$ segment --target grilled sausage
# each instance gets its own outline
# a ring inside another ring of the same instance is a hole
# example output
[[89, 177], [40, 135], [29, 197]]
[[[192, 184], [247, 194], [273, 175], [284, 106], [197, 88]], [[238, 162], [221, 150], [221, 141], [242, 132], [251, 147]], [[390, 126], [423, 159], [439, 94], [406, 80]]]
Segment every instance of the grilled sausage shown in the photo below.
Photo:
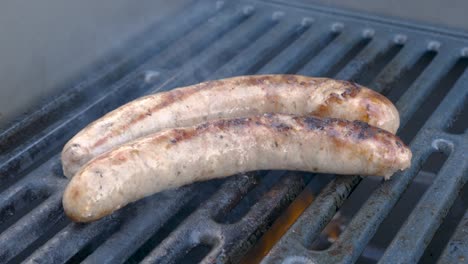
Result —
[[111, 213], [129, 203], [163, 190], [175, 188], [194, 182], [223, 177], [246, 171], [273, 169], [359, 175], [377, 175], [389, 178], [395, 171], [404, 169], [410, 166], [411, 152], [398, 137], [384, 130], [370, 126], [366, 123], [359, 121], [347, 121], [340, 119], [296, 116], [276, 114], [267, 114], [245, 118], [215, 120], [190, 127], [164, 130], [117, 147], [97, 157], [86, 164], [72, 179], [64, 192], [63, 205], [66, 213], [73, 221], [84, 222], [93, 221]]
[[72, 177], [78, 170], [83, 165], [94, 157], [121, 144], [166, 128], [189, 126], [213, 119], [242, 117], [271, 112], [301, 115], [313, 115], [351, 120], [360, 120], [389, 131], [395, 133], [399, 125], [399, 116], [398, 112], [392, 103], [382, 95], [354, 83], [323, 78], [315, 78], [293, 75], [261, 75], [239, 77], [207, 82], [162, 93], [146, 96], [126, 104], [92, 123], [81, 131], [66, 144], [62, 152], [62, 163], [65, 176]]

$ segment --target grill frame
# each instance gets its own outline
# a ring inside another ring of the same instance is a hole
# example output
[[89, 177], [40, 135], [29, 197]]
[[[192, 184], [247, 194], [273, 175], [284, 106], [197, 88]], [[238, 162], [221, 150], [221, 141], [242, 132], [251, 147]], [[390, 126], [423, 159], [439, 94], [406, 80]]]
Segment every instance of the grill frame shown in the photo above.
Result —
[[[437, 55], [400, 98], [396, 104], [401, 114], [401, 127], [405, 126], [424, 100], [435, 88], [437, 82], [461, 56], [468, 56], [468, 34], [421, 26], [305, 5], [297, 2], [286, 4], [275, 1], [258, 1], [244, 0], [237, 3], [205, 1], [185, 7], [179, 15], [163, 21], [165, 26], [153, 26], [129, 45], [124, 47], [102, 65], [92, 69], [85, 79], [0, 134], [1, 151], [0, 160], [0, 212], [4, 210], [26, 190], [43, 190], [47, 195], [43, 201], [0, 234], [0, 261], [55, 262], [77, 261], [114, 263], [129, 257], [156, 232], [162, 228], [193, 199], [200, 203], [142, 262], [171, 262], [199, 243], [213, 244], [212, 250], [202, 262], [237, 262], [274, 220], [316, 175], [292, 173], [275, 175], [278, 180], [277, 189], [268, 189], [241, 219], [234, 224], [218, 223], [212, 219], [221, 211], [227, 212], [252, 190], [262, 185], [262, 177], [252, 173], [223, 181], [210, 181], [155, 195], [127, 207], [104, 219], [88, 225], [72, 224], [64, 217], [61, 206], [61, 195], [67, 182], [61, 172], [58, 152], [67, 139], [88, 123], [108, 111], [138, 96], [210, 79], [250, 73], [279, 73], [292, 68], [297, 60], [303, 62], [298, 73], [309, 75], [325, 75], [361, 41], [369, 41], [334, 75], [340, 79], [355, 80], [372, 67], [379, 56], [384, 56], [394, 45], [402, 45], [401, 50], [385, 64], [375, 77], [375, 91], [384, 92], [427, 51], [436, 50]], [[436, 149], [451, 152], [444, 166], [401, 229], [381, 260], [385, 263], [397, 259], [402, 262], [414, 262], [419, 258], [467, 179], [467, 133], [456, 135], [444, 132], [448, 122], [467, 97], [468, 74], [466, 70], [410, 143], [415, 157], [412, 168], [381, 184], [357, 213], [345, 231], [329, 250], [317, 252], [307, 249], [302, 241], [312, 242], [360, 181], [360, 177], [338, 177], [328, 184], [265, 258], [264, 263], [275, 263], [282, 260], [303, 262], [336, 263], [356, 261], [364, 248], [418, 171], [417, 167]], [[468, 236], [461, 236], [456, 232], [440, 259], [441, 264], [455, 258], [454, 247], [468, 257], [468, 249], [459, 246]], [[422, 236], [411, 236], [412, 228], [423, 219], [424, 225], [417, 225]], [[20, 132], [34, 130], [38, 132], [23, 138]], [[449, 186], [448, 191], [441, 192], [439, 186]], [[197, 190], [210, 190], [204, 195], [197, 194]], [[457, 231], [463, 230], [466, 214]], [[405, 251], [409, 244], [416, 250]]]

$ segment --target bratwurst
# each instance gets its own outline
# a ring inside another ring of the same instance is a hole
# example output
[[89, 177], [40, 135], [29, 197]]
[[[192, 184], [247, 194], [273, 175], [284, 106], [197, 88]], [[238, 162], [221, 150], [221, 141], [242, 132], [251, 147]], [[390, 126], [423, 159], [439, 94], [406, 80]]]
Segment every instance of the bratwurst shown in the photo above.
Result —
[[238, 77], [206, 82], [157, 94], [146, 96], [126, 104], [109, 113], [87, 126], [67, 143], [62, 152], [62, 163], [64, 175], [70, 178], [87, 162], [96, 156], [124, 143], [166, 128], [171, 128], [196, 125], [202, 122], [222, 118], [232, 118], [256, 115], [270, 112], [300, 115], [313, 115], [363, 121], [392, 133], [396, 132], [399, 126], [399, 115], [397, 109], [388, 99], [376, 92], [353, 83], [324, 78], [315, 78], [293, 75], [259, 75]]
[[370, 126], [366, 122], [345, 120], [330, 118], [304, 117], [276, 114], [265, 114], [244, 118], [215, 120], [190, 127], [170, 129], [158, 132], [117, 147], [97, 157], [86, 164], [71, 180], [64, 193], [63, 204], [66, 214], [73, 220], [79, 222], [89, 222], [107, 215], [129, 203], [163, 190], [175, 188], [194, 182], [229, 176], [241, 172], [272, 169], [358, 175], [374, 175], [389, 178], [394, 172], [410, 167], [412, 152], [398, 137], [382, 129]]

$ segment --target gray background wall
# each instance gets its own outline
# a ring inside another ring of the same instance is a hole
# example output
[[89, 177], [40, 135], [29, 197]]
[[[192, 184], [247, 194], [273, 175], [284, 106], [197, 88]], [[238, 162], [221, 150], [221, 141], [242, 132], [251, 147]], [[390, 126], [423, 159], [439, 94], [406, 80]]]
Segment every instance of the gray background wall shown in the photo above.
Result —
[[[162, 14], [173, 12], [179, 5], [190, 1], [188, 0], [142, 0], [138, 1], [120, 0], [106, 0], [96, 1], [92, 0], [72, 1], [46, 0], [38, 1], [8, 0], [0, 2], [0, 128], [12, 117], [31, 107], [42, 97], [49, 95], [65, 80], [106, 52], [112, 46], [124, 40], [133, 33], [143, 29], [148, 23], [156, 21]], [[454, 27], [463, 28], [468, 32], [468, 19], [465, 13], [468, 8], [468, 0], [415, 0], [311, 0], [311, 2], [331, 6], [338, 6], [372, 13], [403, 17]]]

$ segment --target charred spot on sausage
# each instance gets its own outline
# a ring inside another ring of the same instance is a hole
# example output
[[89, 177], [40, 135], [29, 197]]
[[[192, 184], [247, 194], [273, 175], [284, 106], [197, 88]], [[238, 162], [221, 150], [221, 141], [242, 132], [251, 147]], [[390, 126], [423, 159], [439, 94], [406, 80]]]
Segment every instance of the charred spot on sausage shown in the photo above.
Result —
[[273, 122], [271, 125], [272, 127], [278, 131], [283, 132], [285, 132], [291, 129], [292, 129], [292, 127], [288, 125], [283, 123], [279, 123]]
[[397, 146], [397, 147], [402, 148], [403, 146], [402, 142], [401, 142], [398, 140], [396, 140], [395, 143]]
[[358, 139], [362, 140], [374, 137], [377, 134], [378, 128], [371, 127], [369, 124], [364, 122], [355, 120], [356, 121], [353, 121], [354, 128], [353, 129], [357, 131], [359, 132], [353, 134], [356, 135]]
[[288, 84], [292, 84], [297, 82], [296, 78], [292, 75], [285, 75], [285, 79]]
[[204, 124], [200, 124], [200, 125], [196, 127], [196, 130], [202, 130], [208, 128], [210, 124], [208, 123], [202, 123]]
[[324, 130], [326, 124], [325, 124], [324, 120], [318, 118], [312, 117], [307, 117], [303, 119], [304, 123], [306, 124], [309, 129], [314, 130]]
[[347, 87], [343, 93], [341, 95], [346, 98], [347, 97], [354, 97], [360, 92], [361, 88], [357, 83], [349, 81], [342, 81], [342, 84], [347, 85]]
[[98, 170], [97, 170], [94, 172], [98, 175], [99, 175], [100, 178], [103, 178], [102, 171]]

